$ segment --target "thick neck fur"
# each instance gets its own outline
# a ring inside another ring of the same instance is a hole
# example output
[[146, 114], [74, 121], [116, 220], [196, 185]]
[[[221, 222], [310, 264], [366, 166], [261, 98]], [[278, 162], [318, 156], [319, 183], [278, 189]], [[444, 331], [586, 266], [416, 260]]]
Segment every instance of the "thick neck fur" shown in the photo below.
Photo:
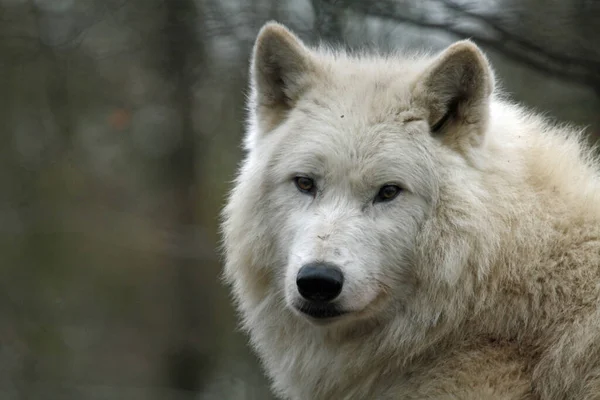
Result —
[[[275, 390], [285, 398], [295, 399], [372, 398], [385, 395], [382, 382], [399, 381], [416, 365], [434, 356], [427, 351], [435, 343], [437, 351], [457, 338], [471, 335], [497, 340], [514, 341], [524, 348], [543, 349], [546, 328], [569, 316], [572, 310], [588, 307], [596, 297], [600, 271], [593, 276], [575, 268], [581, 257], [596, 257], [600, 266], [600, 184], [591, 159], [571, 130], [551, 127], [537, 117], [528, 115], [516, 107], [494, 100], [491, 106], [491, 115], [485, 142], [460, 159], [470, 166], [470, 179], [478, 185], [470, 185], [468, 209], [462, 210], [463, 205], [455, 202], [452, 210], [440, 210], [437, 219], [423, 229], [421, 240], [432, 241], [447, 228], [456, 235], [455, 248], [440, 249], [440, 254], [422, 254], [419, 261], [422, 269], [438, 267], [434, 263], [464, 263], [460, 276], [439, 277], [423, 274], [424, 286], [436, 289], [417, 291], [414, 300], [420, 315], [411, 314], [410, 306], [370, 320], [349, 325], [315, 326], [294, 314], [286, 306], [281, 294], [268, 287], [269, 276], [239, 278], [233, 282], [236, 297], [245, 299], [239, 305], [247, 327], [263, 327], [250, 331], [252, 343], [256, 347], [269, 374], [277, 377]], [[575, 289], [589, 291], [589, 304], [580, 295], [576, 303], [567, 294]], [[546, 279], [550, 275], [562, 275], [561, 286], [557, 286]], [[469, 213], [468, 224], [461, 227], [461, 212]], [[455, 182], [448, 190], [460, 190], [460, 182]], [[497, 226], [493, 235], [485, 227], [489, 224]], [[377, 365], [364, 366], [365, 359]], [[261, 296], [256, 296], [257, 288], [262, 288]], [[333, 378], [344, 376], [343, 382]]]

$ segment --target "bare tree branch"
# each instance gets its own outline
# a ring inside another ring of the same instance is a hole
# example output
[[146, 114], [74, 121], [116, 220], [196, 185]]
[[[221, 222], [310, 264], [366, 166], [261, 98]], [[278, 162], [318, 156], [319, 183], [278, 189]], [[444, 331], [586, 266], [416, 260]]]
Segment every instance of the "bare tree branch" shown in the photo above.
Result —
[[600, 87], [600, 65], [594, 60], [587, 60], [560, 55], [525, 40], [511, 33], [486, 17], [465, 9], [453, 2], [447, 0], [442, 2], [458, 13], [473, 18], [493, 29], [495, 36], [487, 36], [476, 30], [465, 28], [455, 19], [451, 21], [447, 18], [439, 19], [424, 15], [416, 16], [403, 13], [399, 10], [395, 1], [384, 1], [368, 2], [349, 0], [320, 0], [323, 2], [361, 14], [413, 25], [420, 27], [445, 31], [463, 38], [471, 38], [475, 41], [537, 70], [562, 79], [596, 88]]
[[491, 17], [485, 16], [474, 12], [467, 7], [458, 4], [452, 0], [441, 0], [444, 5], [450, 9], [470, 18], [474, 19], [486, 25], [488, 29], [495, 32], [501, 40], [505, 40], [510, 41], [528, 51], [543, 54], [547, 57], [562, 63], [568, 66], [573, 66], [582, 65], [587, 68], [600, 70], [600, 61], [590, 59], [586, 59], [574, 56], [564, 56], [564, 55], [538, 45], [534, 42], [522, 37], [515, 35], [501, 25]]

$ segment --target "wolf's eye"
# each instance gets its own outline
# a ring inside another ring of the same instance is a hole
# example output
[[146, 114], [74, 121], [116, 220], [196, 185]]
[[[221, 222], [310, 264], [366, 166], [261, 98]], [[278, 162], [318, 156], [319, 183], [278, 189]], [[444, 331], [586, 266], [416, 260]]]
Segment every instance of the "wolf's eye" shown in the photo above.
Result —
[[294, 180], [295, 184], [299, 191], [309, 194], [313, 194], [315, 190], [315, 185], [313, 180], [309, 178], [300, 176], [299, 177], [295, 177]]
[[390, 201], [397, 197], [401, 193], [402, 189], [396, 185], [383, 185], [380, 189], [374, 200], [374, 203]]

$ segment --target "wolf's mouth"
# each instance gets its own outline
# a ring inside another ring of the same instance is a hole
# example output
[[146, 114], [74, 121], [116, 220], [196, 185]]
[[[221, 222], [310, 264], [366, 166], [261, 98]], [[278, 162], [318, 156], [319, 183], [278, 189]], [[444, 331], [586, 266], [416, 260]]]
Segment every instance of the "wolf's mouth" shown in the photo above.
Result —
[[326, 319], [338, 317], [347, 313], [336, 306], [331, 304], [326, 304], [304, 303], [296, 307], [298, 311], [311, 317], [317, 319]]

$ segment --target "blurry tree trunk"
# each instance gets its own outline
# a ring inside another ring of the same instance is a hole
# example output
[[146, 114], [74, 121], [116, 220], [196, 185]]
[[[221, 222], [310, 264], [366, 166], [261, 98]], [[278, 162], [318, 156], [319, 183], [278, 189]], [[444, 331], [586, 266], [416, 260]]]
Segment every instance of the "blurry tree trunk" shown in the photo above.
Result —
[[[3, 290], [18, 314], [16, 329], [28, 349], [23, 355], [20, 378], [15, 380], [19, 399], [25, 400], [35, 398], [38, 383], [49, 376], [60, 376], [68, 362], [68, 349], [63, 346], [57, 322], [56, 298], [63, 275], [65, 262], [62, 257], [60, 236], [56, 234], [42, 234], [48, 232], [60, 231], [62, 221], [55, 219], [55, 203], [50, 199], [44, 197], [45, 193], [40, 186], [40, 177], [54, 168], [64, 154], [65, 146], [71, 139], [73, 127], [69, 88], [68, 63], [70, 54], [40, 43], [40, 53], [38, 62], [48, 70], [43, 72], [42, 87], [30, 89], [38, 92], [25, 97], [32, 100], [37, 95], [46, 97], [47, 111], [58, 134], [57, 139], [50, 147], [40, 150], [37, 161], [24, 168], [18, 164], [19, 156], [15, 158], [13, 177], [18, 185], [14, 190], [16, 209], [21, 211], [19, 216], [27, 228], [21, 242], [20, 256], [6, 269], [14, 272], [9, 278], [3, 277], [3, 282], [11, 285]], [[40, 112], [33, 112], [19, 99], [9, 106], [9, 111], [20, 118], [38, 119], [34, 123], [42, 125]], [[43, 12], [34, 5], [31, 12], [37, 24], [44, 17]], [[11, 78], [18, 81], [27, 79], [27, 67], [21, 72]], [[62, 388], [61, 394], [66, 400], [74, 397], [68, 388]], [[51, 369], [41, 361], [49, 358], [53, 360]], [[42, 32], [36, 31], [41, 43]]]
[[[192, 67], [201, 66], [205, 58], [201, 41], [197, 39], [196, 27], [198, 12], [194, 0], [172, 0], [165, 3], [165, 41], [166, 51], [165, 76], [173, 84], [172, 105], [178, 114], [180, 142], [167, 160], [165, 181], [174, 201], [173, 228], [176, 232], [178, 240], [186, 242], [180, 244], [185, 248], [193, 248], [193, 243], [188, 243], [193, 237], [191, 228], [196, 221], [194, 194], [194, 188], [196, 184], [196, 164], [199, 148], [193, 122], [194, 95], [193, 90], [195, 80]], [[210, 326], [207, 314], [211, 306], [200, 298], [203, 294], [198, 288], [197, 282], [198, 270], [203, 267], [194, 258], [179, 254], [173, 257], [175, 295], [173, 336], [174, 341], [167, 350], [167, 383], [171, 388], [190, 392], [190, 397], [201, 388], [208, 355], [203, 352], [199, 344], [207, 342], [205, 329]]]
[[311, 2], [315, 16], [314, 22], [315, 26], [315, 31], [318, 35], [320, 39], [330, 43], [340, 43], [343, 33], [343, 21], [342, 16], [343, 10], [333, 4], [328, 3], [321, 0], [312, 0]]

